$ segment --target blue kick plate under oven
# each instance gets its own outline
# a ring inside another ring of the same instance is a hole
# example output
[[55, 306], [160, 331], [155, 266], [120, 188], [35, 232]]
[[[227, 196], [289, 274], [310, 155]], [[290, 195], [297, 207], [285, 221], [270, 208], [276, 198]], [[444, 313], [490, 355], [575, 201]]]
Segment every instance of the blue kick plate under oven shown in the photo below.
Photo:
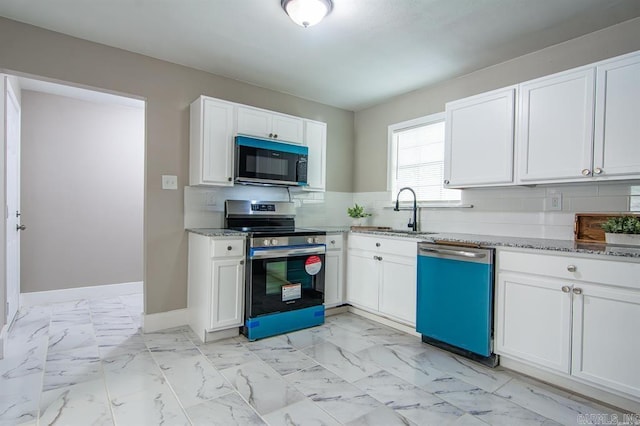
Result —
[[446, 349], [460, 349], [463, 355], [486, 357], [492, 356], [493, 282], [494, 278], [493, 265], [493, 249], [485, 249], [461, 247], [427, 243], [420, 243], [418, 247], [417, 306], [417, 331], [423, 335], [423, 341], [430, 343], [435, 342], [444, 343]]

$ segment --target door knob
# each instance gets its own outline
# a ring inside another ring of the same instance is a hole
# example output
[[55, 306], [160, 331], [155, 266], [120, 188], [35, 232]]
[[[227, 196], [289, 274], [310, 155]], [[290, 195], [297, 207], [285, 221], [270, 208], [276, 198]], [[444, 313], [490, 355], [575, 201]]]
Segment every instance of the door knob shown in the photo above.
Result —
[[26, 230], [26, 226], [24, 225], [16, 225], [16, 230], [18, 231], [22, 231]]
[[591, 170], [584, 168], [586, 169], [583, 169], [581, 173], [582, 173], [583, 176], [589, 176], [591, 174]]
[[568, 286], [562, 286], [561, 288], [562, 292], [567, 293], [569, 293], [571, 290], [572, 289]]
[[568, 265], [567, 267], [567, 271], [572, 272], [576, 272], [577, 268], [575, 265]]
[[594, 170], [594, 174], [599, 175], [603, 173], [603, 170], [600, 168], [595, 168]]
[[574, 288], [573, 291], [574, 294], [579, 295], [583, 293], [581, 292], [583, 292], [581, 288]]

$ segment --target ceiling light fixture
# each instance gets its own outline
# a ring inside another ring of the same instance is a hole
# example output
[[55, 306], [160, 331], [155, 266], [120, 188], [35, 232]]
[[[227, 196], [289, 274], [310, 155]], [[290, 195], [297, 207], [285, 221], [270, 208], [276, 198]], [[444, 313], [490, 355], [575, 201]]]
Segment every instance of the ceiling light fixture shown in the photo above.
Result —
[[332, 9], [333, 5], [331, 0], [281, 0], [281, 6], [293, 21], [297, 24], [306, 28], [314, 25], [320, 22], [325, 16], [329, 14]]

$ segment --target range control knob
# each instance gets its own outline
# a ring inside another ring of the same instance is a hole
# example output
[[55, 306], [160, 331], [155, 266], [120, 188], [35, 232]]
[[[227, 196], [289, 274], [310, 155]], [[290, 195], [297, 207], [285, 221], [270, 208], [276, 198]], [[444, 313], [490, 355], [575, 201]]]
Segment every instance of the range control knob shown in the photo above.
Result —
[[272, 239], [271, 241], [271, 245], [275, 246], [278, 245], [278, 240], [276, 239]]
[[269, 246], [270, 244], [270, 240], [266, 239], [263, 241], [263, 245], [265, 246]]
[[308, 237], [307, 239], [307, 243], [311, 244], [315, 242], [314, 240], [316, 240], [312, 237]]
[[316, 237], [315, 236], [313, 240], [314, 242], [315, 243], [320, 243], [320, 239]]

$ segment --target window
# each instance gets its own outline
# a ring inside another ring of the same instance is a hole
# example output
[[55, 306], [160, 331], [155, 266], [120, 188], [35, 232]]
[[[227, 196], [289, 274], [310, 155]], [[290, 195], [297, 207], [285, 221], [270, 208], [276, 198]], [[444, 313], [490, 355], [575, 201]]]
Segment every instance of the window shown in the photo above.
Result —
[[[444, 112], [389, 126], [389, 166], [388, 187], [391, 191], [393, 202], [396, 197], [399, 189], [410, 186], [416, 193], [418, 201], [424, 202], [445, 201], [459, 201], [461, 196], [461, 190], [443, 189], [445, 123], [444, 118]], [[410, 191], [404, 191], [400, 196], [400, 201], [413, 201]]]

